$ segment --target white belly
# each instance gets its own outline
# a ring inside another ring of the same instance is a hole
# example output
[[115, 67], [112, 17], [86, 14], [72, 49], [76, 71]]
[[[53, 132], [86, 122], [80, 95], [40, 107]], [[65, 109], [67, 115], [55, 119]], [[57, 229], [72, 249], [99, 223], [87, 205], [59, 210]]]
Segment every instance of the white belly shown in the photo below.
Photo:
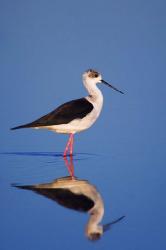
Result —
[[58, 133], [62, 133], [66, 134], [71, 133], [77, 133], [87, 129], [92, 126], [94, 122], [95, 122], [99, 115], [94, 108], [88, 115], [81, 119], [76, 119], [67, 124], [53, 125], [49, 126], [39, 127], [38, 128], [48, 129], [54, 131]]
[[102, 107], [103, 103], [102, 94], [101, 97], [98, 99], [91, 99], [91, 97], [86, 97], [88, 101], [89, 101], [92, 103], [94, 108], [93, 109], [88, 115], [81, 119], [76, 119], [72, 121], [67, 124], [53, 125], [49, 126], [37, 127], [39, 129], [48, 129], [58, 133], [63, 133], [65, 134], [74, 133], [72, 134], [77, 133], [87, 129], [93, 125], [93, 124], [97, 119], [100, 114]]

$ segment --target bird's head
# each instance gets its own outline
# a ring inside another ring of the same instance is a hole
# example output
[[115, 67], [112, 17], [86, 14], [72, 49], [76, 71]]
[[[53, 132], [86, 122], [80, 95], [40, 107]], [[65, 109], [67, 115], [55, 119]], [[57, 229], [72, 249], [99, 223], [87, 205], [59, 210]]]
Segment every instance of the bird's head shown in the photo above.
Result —
[[94, 241], [99, 240], [103, 234], [103, 227], [100, 225], [94, 225], [92, 226], [87, 228], [86, 231], [86, 235], [89, 240]]
[[87, 236], [89, 240], [94, 241], [99, 240], [101, 237], [105, 232], [110, 230], [113, 225], [119, 222], [123, 219], [125, 218], [125, 216], [121, 216], [121, 217], [109, 223], [102, 225], [97, 224], [93, 223], [89, 224], [87, 228], [86, 229], [86, 236]]
[[83, 81], [85, 85], [94, 85], [94, 84], [96, 85], [98, 83], [102, 83], [106, 85], [123, 94], [124, 94], [123, 92], [119, 90], [111, 84], [108, 83], [104, 80], [103, 79], [101, 74], [97, 71], [92, 69], [89, 69], [83, 73]]
[[83, 73], [83, 80], [92, 84], [96, 84], [101, 82], [102, 78], [101, 74], [95, 70], [91, 69], [89, 69]]

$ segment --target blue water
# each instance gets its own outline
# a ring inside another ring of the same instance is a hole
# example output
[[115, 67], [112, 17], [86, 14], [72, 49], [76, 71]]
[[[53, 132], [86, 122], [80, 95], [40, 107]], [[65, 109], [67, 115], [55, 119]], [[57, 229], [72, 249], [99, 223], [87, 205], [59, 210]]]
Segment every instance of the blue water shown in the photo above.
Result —
[[[81, 2], [76, 0], [66, 1], [23, 1], [1, 0], [0, 5], [0, 66], [0, 191], [0, 249], [4, 250], [69, 249], [92, 249], [155, 250], [166, 248], [165, 231], [165, 221], [166, 201], [165, 197], [166, 183], [166, 78], [165, 69], [166, 45], [166, 1], [160, 0], [153, 0], [127, 1], [119, 0], [91, 1], [85, 0]], [[104, 201], [105, 211], [102, 223], [107, 223], [124, 215], [124, 219], [113, 226], [111, 230], [105, 233], [100, 240], [94, 243], [89, 241], [85, 235], [85, 226], [88, 220], [88, 214], [80, 213], [65, 208], [48, 199], [28, 190], [16, 189], [13, 185], [27, 185], [50, 182], [55, 179], [67, 176], [68, 172], [62, 154], [68, 136], [55, 134], [47, 131], [26, 130], [10, 131], [11, 127], [30, 122], [51, 111], [64, 102], [87, 95], [81, 81], [81, 74], [89, 68], [95, 68], [101, 72], [104, 79], [126, 93], [122, 95], [105, 86], [99, 85], [104, 97], [104, 104], [102, 112], [99, 118], [92, 128], [75, 136], [74, 153], [74, 161], [75, 175], [80, 179], [88, 180], [100, 193]]]
[[104, 217], [102, 222], [107, 223], [114, 219], [123, 215], [127, 216], [122, 221], [113, 226], [111, 230], [105, 233], [99, 241], [95, 243], [90, 242], [85, 235], [85, 226], [88, 219], [88, 215], [70, 210], [58, 205], [54, 202], [30, 191], [16, 189], [13, 185], [25, 185], [50, 182], [54, 179], [69, 175], [61, 153], [43, 152], [14, 152], [10, 153], [1, 154], [1, 211], [0, 215], [1, 225], [1, 245], [3, 250], [14, 248], [15, 249], [38, 249], [53, 248], [58, 249], [60, 245], [62, 249], [78, 248], [81, 249], [91, 248], [93, 243], [94, 249], [107, 249], [110, 247], [113, 249], [156, 249], [163, 244], [165, 228], [164, 222], [165, 206], [164, 192], [165, 186], [165, 176], [160, 173], [162, 166], [156, 166], [152, 165], [143, 164], [142, 160], [136, 162], [128, 160], [128, 156], [122, 155], [118, 157], [108, 155], [82, 154], [75, 154], [74, 161], [75, 175], [81, 179], [86, 179], [92, 184], [96, 186], [104, 201], [105, 211]]

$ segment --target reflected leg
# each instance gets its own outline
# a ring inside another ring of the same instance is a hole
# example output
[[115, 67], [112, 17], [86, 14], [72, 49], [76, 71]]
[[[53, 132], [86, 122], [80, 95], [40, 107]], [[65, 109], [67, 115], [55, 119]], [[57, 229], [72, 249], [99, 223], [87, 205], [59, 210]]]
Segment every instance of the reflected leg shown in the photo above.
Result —
[[74, 171], [73, 158], [71, 154], [70, 156], [70, 160], [69, 162], [66, 156], [64, 156], [64, 160], [67, 167], [69, 173], [72, 178], [74, 178]]

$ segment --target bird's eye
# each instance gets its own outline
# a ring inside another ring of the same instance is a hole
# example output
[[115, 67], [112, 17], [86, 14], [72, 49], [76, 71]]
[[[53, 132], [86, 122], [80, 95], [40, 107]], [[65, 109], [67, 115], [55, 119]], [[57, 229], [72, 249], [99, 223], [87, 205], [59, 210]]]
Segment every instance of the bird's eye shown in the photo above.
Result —
[[95, 73], [94, 77], [95, 76], [96, 79], [98, 77], [98, 73]]

